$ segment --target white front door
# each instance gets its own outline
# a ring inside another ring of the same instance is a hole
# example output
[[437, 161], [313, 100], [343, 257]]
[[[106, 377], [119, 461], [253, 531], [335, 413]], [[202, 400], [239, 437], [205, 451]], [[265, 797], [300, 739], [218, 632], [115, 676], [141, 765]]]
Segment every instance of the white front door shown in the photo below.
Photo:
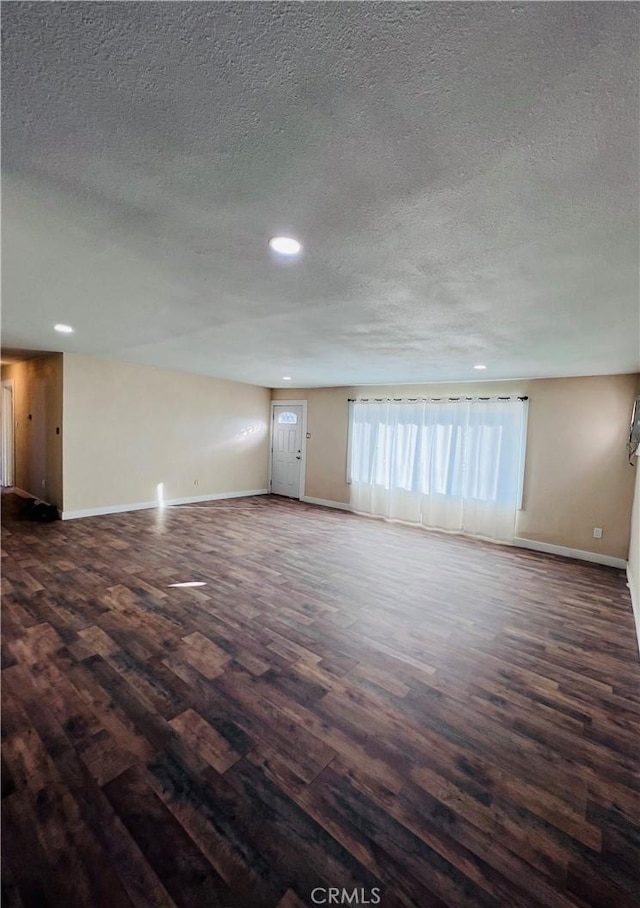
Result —
[[300, 483], [302, 460], [302, 449], [303, 409], [302, 405], [291, 405], [283, 404], [273, 406], [273, 419], [271, 489], [272, 493], [299, 499], [300, 495]]

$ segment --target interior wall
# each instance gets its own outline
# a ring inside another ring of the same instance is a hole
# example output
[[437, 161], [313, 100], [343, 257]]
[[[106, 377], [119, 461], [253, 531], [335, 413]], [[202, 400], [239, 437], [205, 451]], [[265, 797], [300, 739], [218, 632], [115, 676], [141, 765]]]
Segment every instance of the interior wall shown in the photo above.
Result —
[[[624, 448], [639, 377], [633, 374], [591, 377], [473, 383], [273, 390], [273, 399], [306, 398], [308, 402], [308, 430], [312, 437], [307, 441], [306, 496], [348, 504], [351, 490], [346, 481], [346, 463], [349, 397], [401, 397], [470, 394], [521, 394], [530, 396], [523, 506], [517, 517], [516, 537], [626, 559], [629, 551], [629, 530], [635, 471], [630, 466]], [[593, 527], [603, 528], [602, 539], [593, 539]]]
[[152, 502], [158, 499], [158, 484], [162, 482], [164, 500], [266, 490], [268, 482], [268, 431], [270, 392], [264, 388], [134, 364], [111, 361], [83, 355], [64, 354], [64, 512], [67, 517], [78, 511]]
[[632, 458], [635, 464], [635, 487], [631, 519], [629, 552], [627, 572], [639, 646], [640, 648], [640, 455]]
[[8, 365], [2, 365], [1, 380], [13, 379], [14, 433], [14, 487], [62, 508], [63, 500], [62, 436], [63, 414], [63, 361], [61, 353], [44, 356]]

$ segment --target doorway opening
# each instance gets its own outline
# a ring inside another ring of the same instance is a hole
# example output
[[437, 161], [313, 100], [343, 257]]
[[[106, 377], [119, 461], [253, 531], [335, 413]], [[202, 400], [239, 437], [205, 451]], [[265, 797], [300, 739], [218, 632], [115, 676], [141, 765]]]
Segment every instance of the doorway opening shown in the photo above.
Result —
[[4, 488], [12, 488], [14, 484], [14, 423], [13, 380], [6, 380], [1, 383], [0, 430], [0, 485]]

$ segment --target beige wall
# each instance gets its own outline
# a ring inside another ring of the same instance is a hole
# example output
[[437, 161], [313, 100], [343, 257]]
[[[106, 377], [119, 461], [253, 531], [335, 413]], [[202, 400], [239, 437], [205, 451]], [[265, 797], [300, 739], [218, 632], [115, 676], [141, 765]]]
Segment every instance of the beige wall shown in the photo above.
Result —
[[64, 513], [157, 500], [157, 483], [163, 483], [165, 500], [223, 493], [258, 490], [267, 488], [268, 460], [268, 430], [270, 391], [262, 388], [134, 364], [116, 362], [85, 356], [64, 354]]
[[[595, 377], [464, 384], [337, 388], [304, 390], [286, 389], [273, 390], [273, 399], [304, 398], [308, 400], [308, 426], [306, 492], [307, 497], [348, 503], [350, 486], [346, 483], [346, 454], [348, 419], [347, 397], [367, 396], [407, 397], [465, 393], [527, 394], [530, 398], [523, 508], [518, 515], [516, 535], [531, 540], [626, 559], [629, 547], [629, 526], [633, 492], [634, 472], [627, 460], [625, 445], [634, 396], [637, 392], [638, 375], [616, 375]], [[593, 538], [593, 526], [603, 527], [603, 537], [599, 540]]]
[[62, 468], [62, 435], [55, 430], [62, 429], [63, 409], [63, 362], [61, 354], [53, 354], [13, 364], [2, 366], [2, 380], [13, 379], [14, 419], [14, 486], [34, 496], [45, 500], [61, 508], [63, 503]]

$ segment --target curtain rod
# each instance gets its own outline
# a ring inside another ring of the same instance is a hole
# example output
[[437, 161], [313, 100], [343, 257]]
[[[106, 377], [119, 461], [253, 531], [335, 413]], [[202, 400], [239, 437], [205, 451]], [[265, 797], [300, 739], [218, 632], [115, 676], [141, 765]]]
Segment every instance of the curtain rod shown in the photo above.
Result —
[[513, 398], [510, 396], [484, 397], [462, 397], [435, 397], [427, 398], [423, 397], [409, 398], [360, 398], [358, 399], [348, 398], [347, 402], [443, 402], [472, 401], [476, 400], [481, 401], [488, 401], [492, 400], [505, 401], [513, 399], [521, 401], [527, 401], [529, 396], [517, 396]]

